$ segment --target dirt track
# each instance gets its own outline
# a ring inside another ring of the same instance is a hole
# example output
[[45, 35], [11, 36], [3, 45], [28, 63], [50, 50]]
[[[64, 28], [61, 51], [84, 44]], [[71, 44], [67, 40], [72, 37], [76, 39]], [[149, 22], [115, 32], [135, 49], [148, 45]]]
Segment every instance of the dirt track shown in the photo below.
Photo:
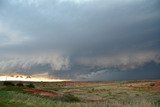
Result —
[[25, 89], [25, 91], [32, 94], [37, 95], [43, 96], [51, 98], [58, 96], [59, 96], [59, 94], [55, 92], [45, 91], [46, 90], [33, 89]]

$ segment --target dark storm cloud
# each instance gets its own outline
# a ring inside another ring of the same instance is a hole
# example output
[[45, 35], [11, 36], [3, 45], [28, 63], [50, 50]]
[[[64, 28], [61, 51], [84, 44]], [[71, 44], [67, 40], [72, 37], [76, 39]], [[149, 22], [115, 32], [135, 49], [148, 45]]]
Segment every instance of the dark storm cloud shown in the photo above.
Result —
[[[18, 66], [32, 68], [31, 66], [44, 65], [50, 65], [54, 71], [55, 69], [53, 65], [58, 65], [58, 70], [62, 70], [63, 66], [66, 66], [66, 70], [70, 69], [72, 73], [75, 65], [80, 65], [93, 67], [95, 66], [112, 67], [125, 64], [131, 66], [135, 66], [135, 63], [140, 62], [140, 65], [152, 61], [157, 61], [157, 55], [159, 59], [160, 33], [160, 11], [159, 0], [86, 0], [20, 0], [16, 1], [12, 0], [0, 0], [0, 53], [3, 60], [0, 61], [1, 69], [8, 68], [13, 69]], [[76, 74], [83, 71], [74, 70]], [[136, 57], [136, 61], [129, 61], [135, 57]], [[99, 62], [93, 64], [93, 59]], [[141, 57], [136, 55], [141, 52]], [[48, 60], [44, 60], [44, 56], [48, 58]], [[59, 61], [55, 61], [58, 56]], [[116, 59], [112, 58], [112, 56], [118, 58]], [[27, 59], [22, 57], [28, 57], [28, 62]], [[122, 54], [124, 58], [120, 58]], [[90, 73], [94, 75], [98, 73]], [[103, 57], [106, 59], [102, 61]], [[50, 56], [52, 60], [49, 60]], [[13, 62], [15, 64], [9, 64]]]

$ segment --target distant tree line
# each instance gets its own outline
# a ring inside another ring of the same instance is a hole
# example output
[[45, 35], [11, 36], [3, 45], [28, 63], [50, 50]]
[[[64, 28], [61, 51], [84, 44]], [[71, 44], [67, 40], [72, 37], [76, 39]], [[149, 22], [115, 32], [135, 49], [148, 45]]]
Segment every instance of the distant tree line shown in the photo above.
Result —
[[6, 86], [12, 86], [25, 87], [25, 86], [29, 88], [35, 88], [34, 84], [32, 83], [28, 83], [30, 84], [25, 85], [21, 82], [20, 82], [16, 84], [12, 83], [14, 82], [8, 81], [4, 81], [3, 85]]

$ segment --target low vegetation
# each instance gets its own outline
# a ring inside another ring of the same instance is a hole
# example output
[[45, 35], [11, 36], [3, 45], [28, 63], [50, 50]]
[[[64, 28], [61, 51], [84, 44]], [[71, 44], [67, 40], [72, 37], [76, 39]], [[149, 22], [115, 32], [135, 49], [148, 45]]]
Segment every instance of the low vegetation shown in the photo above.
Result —
[[17, 83], [18, 88], [19, 87], [23, 87], [24, 86], [23, 83], [19, 82], [20, 83]]
[[71, 94], [63, 94], [65, 95], [58, 97], [56, 97], [52, 100], [56, 100], [64, 102], [80, 102], [80, 99], [77, 97]]
[[160, 81], [135, 81], [133, 82], [129, 81], [125, 81], [123, 82], [71, 82], [67, 82], [47, 83], [41, 82], [37, 83], [21, 82], [5, 82], [1, 83], [0, 90], [0, 107], [159, 107], [160, 105]]
[[3, 85], [6, 86], [14, 86], [15, 84], [9, 81], [4, 81]]
[[35, 88], [34, 84], [32, 83], [28, 83], [30, 84], [26, 85], [28, 88]]

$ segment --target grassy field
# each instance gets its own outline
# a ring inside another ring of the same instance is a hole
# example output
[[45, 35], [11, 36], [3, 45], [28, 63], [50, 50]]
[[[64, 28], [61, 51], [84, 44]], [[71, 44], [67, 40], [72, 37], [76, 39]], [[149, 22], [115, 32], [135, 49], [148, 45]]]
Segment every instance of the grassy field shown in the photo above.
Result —
[[120, 81], [108, 82], [71, 82], [73, 81], [67, 82], [35, 82], [31, 83], [27, 82], [10, 82], [8, 83], [0, 82], [0, 107], [159, 107], [160, 105], [160, 83], [159, 79], [154, 81], [124, 81], [118, 82]]

